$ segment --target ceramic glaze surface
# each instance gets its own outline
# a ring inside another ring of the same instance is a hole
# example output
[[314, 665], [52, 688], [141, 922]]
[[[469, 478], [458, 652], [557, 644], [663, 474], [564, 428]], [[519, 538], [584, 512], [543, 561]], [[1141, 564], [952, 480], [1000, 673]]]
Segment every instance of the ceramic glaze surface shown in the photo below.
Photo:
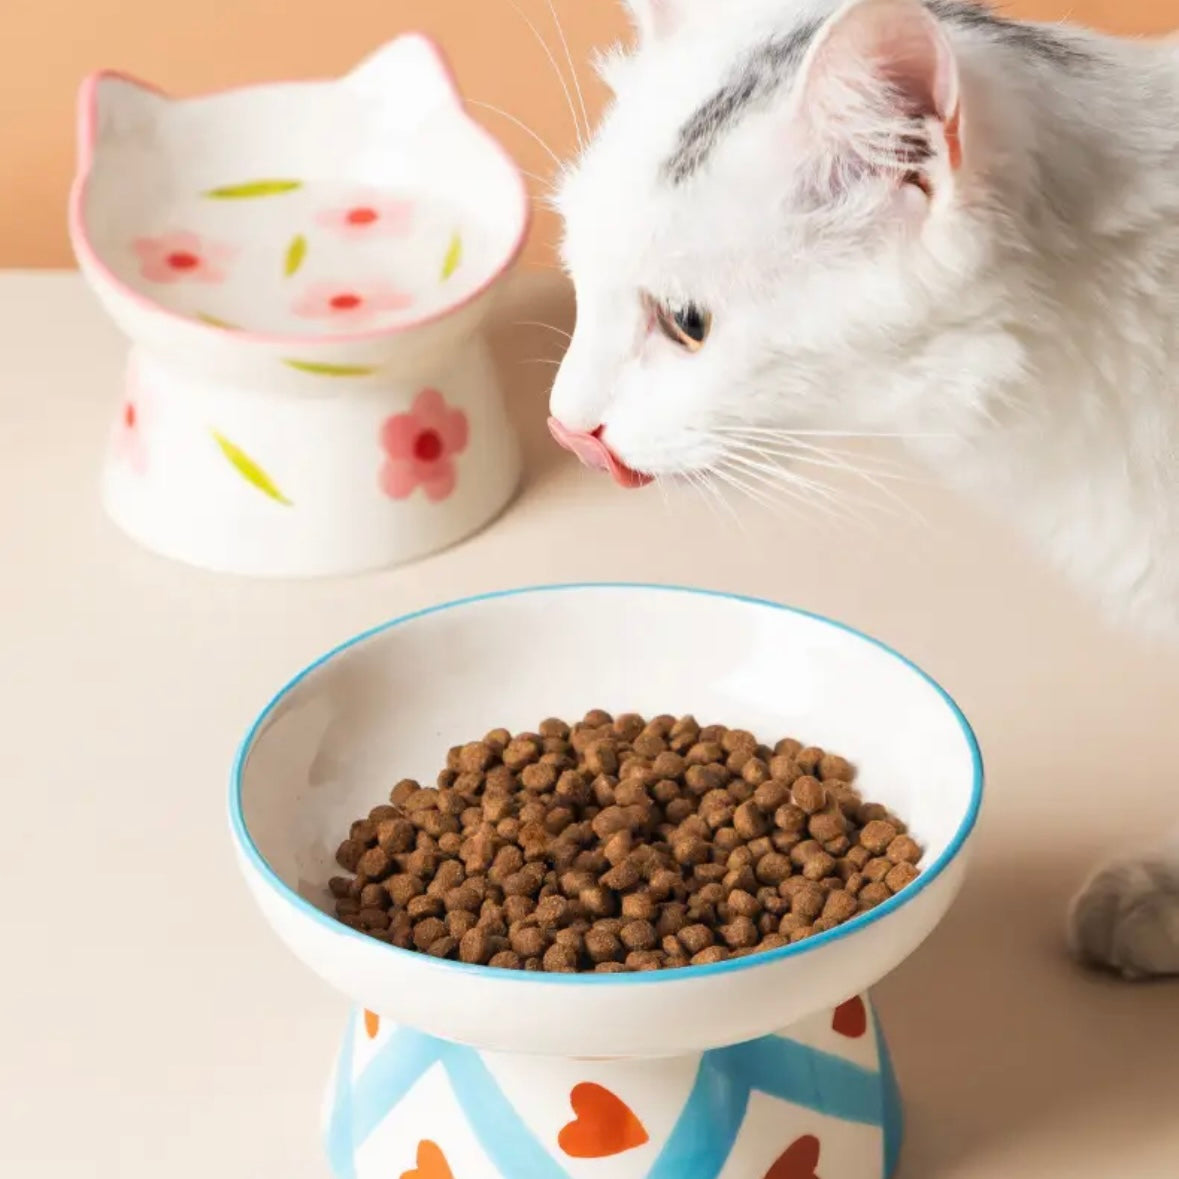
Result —
[[480, 330], [492, 291], [521, 248], [530, 216], [522, 177], [498, 144], [467, 116], [444, 59], [428, 39], [408, 34], [334, 81], [271, 84], [179, 101], [117, 74], [97, 74], [84, 84], [79, 102], [79, 169], [70, 201], [71, 234], [82, 272], [134, 346], [124, 395], [116, 412], [103, 482], [104, 504], [124, 530], [158, 552], [215, 569], [278, 577], [344, 573], [406, 561], [462, 539], [491, 520], [510, 498], [519, 477], [519, 452]]
[[358, 1011], [350, 1023], [328, 1091], [325, 1112], [325, 1148], [336, 1179], [460, 1179], [510, 1179], [578, 1179], [607, 1174], [612, 1179], [854, 1179], [882, 1179], [893, 1172], [901, 1141], [901, 1109], [887, 1049], [870, 1004], [859, 996], [783, 1032], [722, 1049], [657, 1060], [555, 1059], [488, 1053], [435, 1040]]
[[[756, 1039], [861, 993], [908, 956], [937, 924], [960, 885], [981, 792], [981, 767], [971, 730], [947, 697], [919, 671], [882, 646], [832, 623], [765, 603], [660, 587], [585, 586], [534, 590], [477, 599], [416, 615], [354, 641], [299, 676], [267, 709], [243, 746], [230, 798], [235, 838], [246, 879], [269, 921], [295, 954], [364, 1009], [431, 1035], [493, 1051], [576, 1057], [681, 1055]], [[839, 750], [858, 763], [864, 793], [903, 815], [927, 850], [921, 879], [896, 898], [831, 933], [771, 954], [665, 974], [541, 976], [469, 967], [399, 950], [360, 935], [328, 917], [335, 850], [353, 820], [381, 801], [400, 777], [433, 778], [450, 745], [502, 725], [519, 732], [549, 715], [577, 716], [592, 708], [693, 714], [767, 734], [789, 734]]]

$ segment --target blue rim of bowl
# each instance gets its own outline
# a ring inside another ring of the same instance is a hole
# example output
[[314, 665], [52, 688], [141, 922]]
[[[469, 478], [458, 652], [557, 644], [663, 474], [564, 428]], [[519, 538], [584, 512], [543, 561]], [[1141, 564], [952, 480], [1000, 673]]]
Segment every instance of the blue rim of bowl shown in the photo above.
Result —
[[[885, 643], [861, 631], [817, 613], [752, 596], [680, 585], [633, 582], [585, 582], [527, 586], [472, 595], [410, 612], [357, 634], [316, 659], [293, 677], [273, 697], [257, 717], [239, 746], [231, 772], [228, 804], [231, 829], [239, 848], [263, 881], [286, 903], [337, 935], [357, 939], [377, 952], [395, 954], [438, 969], [499, 981], [564, 986], [628, 986], [685, 981], [749, 970], [814, 952], [882, 920], [913, 900], [935, 881], [957, 857], [977, 823], [983, 797], [984, 769], [981, 751], [973, 729], [953, 697], [915, 663]], [[255, 844], [245, 824], [242, 805], [242, 777], [245, 763], [260, 731], [284, 698], [330, 660], [396, 627], [449, 610], [510, 597], [588, 590], [611, 590], [688, 594], [777, 610], [820, 623], [868, 643], [900, 662], [935, 690], [957, 721], [972, 758], [971, 796], [967, 812], [945, 851], [900, 894], [838, 927], [789, 946], [741, 958], [673, 970], [610, 974], [583, 973], [567, 974], [512, 971], [447, 960], [438, 960], [381, 942], [348, 927], [298, 894], [272, 869]]]

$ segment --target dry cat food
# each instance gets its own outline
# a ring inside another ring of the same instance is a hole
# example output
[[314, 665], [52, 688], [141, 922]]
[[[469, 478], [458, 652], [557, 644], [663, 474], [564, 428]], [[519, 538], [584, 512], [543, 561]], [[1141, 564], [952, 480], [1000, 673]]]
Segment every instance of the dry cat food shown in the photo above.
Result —
[[791, 944], [829, 930], [888, 899], [916, 880], [922, 849], [884, 807], [863, 801], [852, 784], [854, 769], [843, 757], [787, 738], [768, 748], [748, 732], [665, 715], [654, 719], [592, 711], [572, 726], [558, 719], [545, 720], [535, 733], [490, 732], [480, 740], [452, 748], [433, 788], [406, 779], [393, 788], [389, 801], [355, 823], [336, 855], [348, 875], [329, 882], [340, 921], [392, 945], [466, 963], [546, 972], [643, 971], [714, 963]]

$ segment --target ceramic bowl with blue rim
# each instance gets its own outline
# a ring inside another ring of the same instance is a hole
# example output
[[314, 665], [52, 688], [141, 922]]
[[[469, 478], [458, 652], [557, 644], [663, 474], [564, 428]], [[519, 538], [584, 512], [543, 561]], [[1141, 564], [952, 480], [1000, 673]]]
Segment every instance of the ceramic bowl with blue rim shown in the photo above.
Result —
[[[877, 1179], [892, 1172], [900, 1142], [900, 1104], [888, 1056], [867, 990], [913, 952], [936, 927], [961, 886], [982, 794], [983, 766], [971, 727], [949, 696], [917, 667], [879, 642], [829, 620], [767, 602], [670, 586], [592, 584], [531, 588], [462, 600], [406, 616], [348, 641], [300, 673], [266, 706], [243, 742], [230, 783], [231, 828], [241, 868], [265, 919], [299, 959], [348, 997], [355, 1009], [328, 1090], [326, 1141], [332, 1168], [343, 1179], [516, 1179]], [[335, 921], [329, 888], [336, 848], [355, 818], [383, 801], [399, 778], [432, 779], [450, 747], [497, 727], [530, 730], [545, 716], [578, 717], [590, 709], [680, 714], [836, 749], [855, 762], [863, 794], [901, 815], [925, 850], [920, 878], [893, 899], [830, 932], [774, 952], [685, 970], [619, 975], [536, 975], [442, 961], [382, 944]]]

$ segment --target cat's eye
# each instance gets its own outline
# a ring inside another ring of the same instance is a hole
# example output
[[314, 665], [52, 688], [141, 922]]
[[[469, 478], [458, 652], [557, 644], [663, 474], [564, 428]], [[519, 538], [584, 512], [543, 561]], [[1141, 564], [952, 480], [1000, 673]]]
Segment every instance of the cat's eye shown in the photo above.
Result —
[[654, 309], [656, 321], [660, 329], [668, 339], [690, 352], [697, 352], [702, 348], [710, 333], [712, 324], [711, 314], [696, 304], [689, 302], [681, 304], [656, 303]]

